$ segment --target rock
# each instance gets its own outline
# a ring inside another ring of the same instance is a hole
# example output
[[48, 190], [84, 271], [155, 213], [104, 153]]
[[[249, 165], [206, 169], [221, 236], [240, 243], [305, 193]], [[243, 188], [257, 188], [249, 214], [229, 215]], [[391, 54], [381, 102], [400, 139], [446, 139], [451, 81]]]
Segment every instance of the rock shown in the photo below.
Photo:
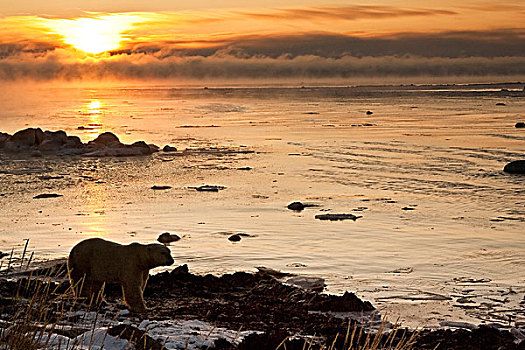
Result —
[[375, 309], [370, 302], [360, 300], [355, 294], [346, 291], [343, 296], [339, 296], [323, 294], [317, 294], [314, 299], [310, 301], [312, 310], [327, 311], [341, 312], [362, 311], [371, 311], [375, 310]]
[[83, 144], [78, 136], [68, 136], [66, 141], [64, 145], [65, 148], [77, 148], [79, 149], [84, 147], [85, 145]]
[[173, 242], [175, 242], [181, 239], [178, 235], [169, 233], [170, 232], [163, 232], [157, 239], [157, 241], [164, 244], [169, 244]]
[[371, 115], [374, 113], [372, 111], [368, 110], [366, 113], [366, 115]]
[[286, 283], [305, 289], [310, 290], [317, 292], [322, 292], [325, 287], [325, 281], [323, 278], [317, 277], [299, 276], [295, 276], [297, 277], [292, 277], [287, 280], [286, 279]]
[[90, 145], [94, 145], [98, 147], [103, 146], [108, 146], [117, 144], [121, 144], [120, 141], [117, 136], [110, 132], [105, 132], [101, 134], [96, 138], [97, 139], [88, 142], [88, 146]]
[[525, 128], [525, 122], [518, 122], [515, 124], [515, 128]]
[[497, 105], [495, 106], [504, 106], [507, 104], [500, 102], [495, 104]]
[[33, 197], [33, 199], [53, 198], [62, 197], [62, 195], [53, 193], [43, 193], [45, 194], [40, 194], [36, 196]]
[[222, 190], [226, 188], [227, 187], [215, 185], [203, 185], [195, 188], [198, 191], [219, 192], [217, 191]]
[[166, 145], [163, 147], [163, 151], [166, 152], [177, 152], [177, 148], [175, 147], [169, 146], [171, 145]]
[[44, 139], [44, 132], [39, 128], [29, 128], [17, 132], [11, 136], [5, 141], [4, 148], [6, 151], [11, 152], [27, 151], [34, 147], [39, 145]]
[[288, 209], [296, 211], [302, 211], [305, 207], [303, 203], [299, 202], [291, 202], [287, 207]]
[[276, 278], [282, 278], [288, 276], [293, 276], [294, 274], [284, 272], [280, 271], [270, 268], [263, 266], [260, 266], [256, 267], [258, 271], [258, 274], [270, 276]]
[[316, 207], [319, 205], [306, 203], [296, 202], [291, 202], [287, 207], [288, 209], [296, 211], [301, 211], [306, 208], [311, 207]]
[[5, 141], [11, 136], [7, 133], [0, 132], [0, 148], [4, 146], [5, 142]]
[[318, 214], [320, 215], [315, 215], [315, 218], [321, 220], [339, 221], [340, 220], [351, 220], [356, 221], [357, 219], [363, 217], [361, 216], [356, 216], [352, 214]]
[[142, 141], [138, 141], [131, 144], [130, 148], [131, 148], [135, 151], [140, 154], [147, 155], [153, 153], [152, 148], [146, 142]]
[[232, 235], [227, 239], [233, 242], [236, 242], [241, 241], [241, 236], [239, 234], [236, 234]]
[[0, 252], [0, 259], [6, 256], [10, 255], [11, 254]]
[[13, 153], [24, 152], [33, 156], [41, 156], [44, 154], [67, 155], [82, 155], [90, 157], [121, 156], [135, 156], [148, 155], [158, 151], [158, 146], [141, 141], [136, 142], [130, 145], [122, 144], [119, 140], [117, 136], [109, 132], [102, 133], [95, 139], [84, 145], [77, 136], [68, 136], [63, 130], [53, 131], [43, 131], [38, 128], [29, 128], [19, 131], [12, 136], [5, 133], [0, 133], [0, 146], [4, 151]]
[[411, 207], [404, 207], [400, 209], [407, 211], [415, 210], [415, 208]]
[[169, 274], [172, 276], [182, 275], [186, 275], [189, 274], [189, 269], [187, 264], [183, 264], [185, 265], [181, 265], [173, 269]]
[[155, 185], [151, 187], [151, 189], [156, 190], [167, 190], [172, 188], [172, 187], [167, 185], [161, 186]]
[[525, 160], [518, 160], [509, 163], [505, 165], [503, 171], [510, 174], [525, 174]]

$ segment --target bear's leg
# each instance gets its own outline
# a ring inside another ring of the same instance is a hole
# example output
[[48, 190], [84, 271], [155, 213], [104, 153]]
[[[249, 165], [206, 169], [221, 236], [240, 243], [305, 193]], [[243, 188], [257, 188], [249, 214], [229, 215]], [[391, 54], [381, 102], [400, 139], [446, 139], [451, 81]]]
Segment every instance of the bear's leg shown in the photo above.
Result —
[[142, 294], [141, 283], [132, 283], [128, 282], [122, 284], [123, 296], [124, 301], [128, 306], [132, 312], [146, 312], [147, 310]]
[[142, 273], [142, 284], [141, 288], [143, 292], [144, 291], [149, 277], [149, 270], [147, 270]]

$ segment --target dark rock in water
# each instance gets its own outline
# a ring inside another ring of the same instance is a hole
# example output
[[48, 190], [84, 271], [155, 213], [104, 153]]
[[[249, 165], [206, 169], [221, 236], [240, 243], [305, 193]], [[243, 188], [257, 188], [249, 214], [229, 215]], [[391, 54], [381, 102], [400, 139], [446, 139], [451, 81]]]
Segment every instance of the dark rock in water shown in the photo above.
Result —
[[301, 211], [306, 208], [311, 207], [315, 207], [319, 206], [317, 204], [313, 204], [298, 202], [291, 202], [287, 207], [288, 209], [296, 211]]
[[354, 221], [363, 216], [358, 216], [351, 214], [318, 214], [320, 215], [315, 215], [315, 218], [321, 220], [339, 221], [340, 220], [352, 220]]
[[45, 194], [40, 194], [36, 196], [33, 197], [33, 199], [53, 198], [62, 197], [62, 195], [53, 193], [43, 193]]
[[515, 128], [525, 128], [525, 122], [518, 122], [515, 124]]
[[198, 191], [213, 192], [217, 192], [226, 188], [227, 187], [215, 185], [204, 185], [194, 188]]
[[241, 236], [239, 234], [236, 234], [232, 235], [227, 239], [233, 242], [236, 242], [241, 241]]
[[178, 235], [169, 233], [170, 232], [163, 232], [157, 239], [158, 242], [165, 244], [169, 244], [173, 242], [175, 242], [181, 239]]
[[163, 186], [155, 185], [151, 187], [151, 189], [156, 190], [167, 190], [172, 188], [171, 186], [165, 185]]
[[177, 148], [169, 145], [166, 145], [163, 147], [163, 151], [166, 152], [177, 152]]
[[162, 343], [159, 342], [150, 336], [146, 332], [128, 324], [119, 324], [111, 327], [107, 330], [107, 334], [122, 339], [126, 339], [134, 345], [132, 349], [141, 350], [158, 350], [165, 349]]
[[525, 174], [525, 160], [519, 160], [508, 163], [504, 168], [503, 171], [510, 174]]
[[116, 144], [120, 144], [120, 141], [118, 137], [114, 134], [110, 132], [105, 132], [101, 134], [96, 138], [96, 139], [89, 142], [88, 141], [88, 146], [90, 145], [103, 146], [107, 146]]
[[288, 209], [298, 211], [302, 211], [305, 207], [305, 205], [303, 203], [299, 202], [291, 202], [287, 207]]
[[495, 104], [497, 105], [495, 106], [504, 106], [507, 104], [500, 102]]
[[372, 111], [368, 110], [366, 113], [366, 115], [371, 115], [374, 113]]

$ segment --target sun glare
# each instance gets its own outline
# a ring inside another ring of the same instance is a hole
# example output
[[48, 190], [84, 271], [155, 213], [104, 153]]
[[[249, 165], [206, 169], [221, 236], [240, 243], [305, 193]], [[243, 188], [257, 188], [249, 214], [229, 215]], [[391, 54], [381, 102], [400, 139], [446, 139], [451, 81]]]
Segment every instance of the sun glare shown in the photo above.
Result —
[[118, 49], [123, 42], [127, 40], [124, 34], [125, 31], [131, 28], [133, 23], [138, 22], [133, 16], [117, 15], [101, 15], [99, 16], [71, 19], [51, 19], [46, 22], [51, 30], [62, 37], [63, 42], [77, 49], [90, 54], [99, 54], [108, 51]]

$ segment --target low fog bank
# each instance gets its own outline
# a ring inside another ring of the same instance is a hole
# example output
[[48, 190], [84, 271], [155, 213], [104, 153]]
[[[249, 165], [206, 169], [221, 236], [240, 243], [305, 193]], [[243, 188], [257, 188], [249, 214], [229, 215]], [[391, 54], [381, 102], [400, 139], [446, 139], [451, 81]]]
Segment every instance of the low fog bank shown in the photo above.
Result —
[[213, 81], [259, 80], [264, 81], [315, 81], [356, 78], [381, 79], [410, 77], [447, 78], [452, 81], [454, 77], [472, 77], [474, 82], [480, 77], [501, 77], [500, 81], [506, 81], [525, 76], [525, 57], [467, 57], [455, 58], [408, 56], [359, 57], [343, 56], [339, 58], [329, 58], [312, 55], [290, 57], [285, 55], [277, 58], [256, 56], [247, 58], [238, 54], [221, 52], [210, 56], [165, 57], [148, 54], [137, 54], [109, 56], [79, 60], [68, 56], [59, 50], [36, 57], [32, 54], [19, 55], [0, 60], [0, 81], [16, 81], [21, 80], [44, 81], [61, 80], [65, 81], [86, 80], [129, 80], [144, 81], [148, 80]]

